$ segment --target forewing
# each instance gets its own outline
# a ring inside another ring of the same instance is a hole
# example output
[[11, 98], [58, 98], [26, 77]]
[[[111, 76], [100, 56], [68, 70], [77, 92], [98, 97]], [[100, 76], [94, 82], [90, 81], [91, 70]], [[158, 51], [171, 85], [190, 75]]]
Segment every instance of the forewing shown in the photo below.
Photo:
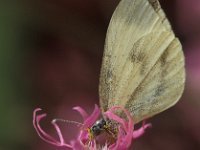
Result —
[[[136, 122], [165, 110], [176, 102], [182, 93], [184, 80], [184, 60], [179, 41], [175, 37], [172, 31], [169, 23], [161, 9], [155, 5], [160, 3], [152, 3], [151, 0], [122, 0], [116, 9], [113, 15], [108, 29], [102, 66], [100, 78], [99, 92], [100, 96], [100, 104], [103, 111], [104, 111], [113, 106], [121, 106], [127, 108], [131, 113], [135, 122]], [[169, 95], [169, 90], [171, 95], [168, 99], [164, 98], [165, 94]], [[158, 94], [152, 94], [156, 91], [162, 91]], [[174, 80], [174, 84], [170, 82]]]

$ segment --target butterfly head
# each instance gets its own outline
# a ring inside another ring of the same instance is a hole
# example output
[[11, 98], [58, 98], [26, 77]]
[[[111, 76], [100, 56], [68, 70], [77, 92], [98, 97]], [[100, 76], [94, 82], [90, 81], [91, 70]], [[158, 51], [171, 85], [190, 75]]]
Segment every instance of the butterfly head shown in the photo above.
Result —
[[93, 126], [88, 129], [89, 137], [91, 139], [95, 139], [93, 138], [99, 135], [103, 132], [104, 132], [106, 127], [107, 123], [105, 119], [101, 118], [102, 119], [97, 120]]
[[112, 121], [107, 119], [102, 118], [98, 120], [93, 124], [93, 126], [89, 128], [88, 129], [89, 139], [91, 140], [98, 136], [99, 135], [105, 132], [114, 139], [116, 138], [117, 133], [117, 129], [115, 125], [114, 125]]

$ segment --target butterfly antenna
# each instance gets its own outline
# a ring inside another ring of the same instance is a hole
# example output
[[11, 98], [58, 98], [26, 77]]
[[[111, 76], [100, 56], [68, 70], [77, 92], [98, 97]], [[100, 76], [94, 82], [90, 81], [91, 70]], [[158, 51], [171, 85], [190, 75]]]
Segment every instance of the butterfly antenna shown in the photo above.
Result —
[[55, 118], [57, 119], [53, 119], [52, 121], [53, 123], [58, 122], [62, 122], [70, 124], [74, 124], [78, 126], [82, 126], [84, 124], [74, 121], [61, 119]]

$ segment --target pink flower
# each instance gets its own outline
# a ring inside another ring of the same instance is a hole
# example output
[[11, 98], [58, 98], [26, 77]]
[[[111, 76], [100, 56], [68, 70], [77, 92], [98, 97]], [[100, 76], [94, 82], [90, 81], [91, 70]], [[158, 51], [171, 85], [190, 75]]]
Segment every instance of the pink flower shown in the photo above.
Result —
[[[123, 108], [117, 106], [112, 108], [106, 112], [102, 114], [103, 116], [108, 118], [109, 119], [118, 123], [118, 133], [116, 141], [112, 144], [106, 143], [103, 146], [97, 143], [96, 139], [90, 139], [88, 130], [96, 121], [99, 117], [101, 113], [100, 109], [96, 104], [93, 112], [90, 116], [80, 107], [74, 107], [73, 109], [79, 112], [83, 118], [84, 120], [83, 124], [80, 123], [80, 131], [76, 139], [73, 140], [68, 143], [65, 142], [63, 136], [59, 127], [56, 122], [56, 120], [53, 120], [52, 123], [54, 127], [57, 132], [59, 139], [59, 140], [51, 136], [42, 129], [40, 125], [40, 120], [47, 116], [44, 114], [37, 115], [37, 113], [42, 110], [39, 108], [35, 109], [33, 113], [33, 123], [34, 127], [40, 138], [46, 142], [56, 146], [62, 147], [66, 147], [75, 150], [86, 150], [84, 149], [96, 150], [100, 149], [105, 150], [124, 150], [128, 149], [132, 142], [132, 140], [137, 138], [144, 134], [146, 128], [150, 127], [152, 125], [150, 124], [144, 124], [140, 129], [136, 130], [134, 130], [134, 125], [131, 116], [129, 112]], [[117, 110], [121, 110], [126, 114], [128, 121], [125, 119], [120, 117], [114, 113]]]

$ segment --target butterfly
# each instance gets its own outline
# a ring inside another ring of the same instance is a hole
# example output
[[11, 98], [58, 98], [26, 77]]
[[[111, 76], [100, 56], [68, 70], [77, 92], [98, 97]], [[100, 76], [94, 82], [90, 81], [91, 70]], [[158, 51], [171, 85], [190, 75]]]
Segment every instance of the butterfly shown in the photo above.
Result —
[[[181, 44], [179, 40], [175, 35], [169, 22], [165, 15], [165, 14], [160, 5], [158, 0], [122, 0], [117, 7], [112, 17], [109, 25], [105, 42], [105, 46], [100, 76], [99, 90], [100, 104], [101, 109], [105, 112], [114, 106], [119, 106], [124, 108], [130, 112], [134, 123], [137, 123], [143, 120], [151, 117], [167, 109], [177, 103], [183, 93], [185, 80], [184, 54], [183, 53]], [[106, 121], [101, 119], [92, 127], [100, 127], [95, 129], [94, 132], [104, 125]], [[119, 115], [122, 115], [122, 112], [118, 112]]]
[[[183, 93], [185, 81], [185, 69], [184, 56], [181, 44], [179, 40], [175, 35], [170, 24], [161, 7], [158, 0], [121, 0], [112, 17], [109, 25], [105, 42], [105, 46], [99, 82], [99, 95], [101, 112], [97, 105], [90, 116], [80, 107], [72, 108], [80, 113], [84, 120], [83, 124], [77, 122], [59, 119], [54, 119], [52, 123], [56, 130], [60, 140], [58, 141], [45, 132], [40, 126], [40, 120], [46, 116], [46, 114], [37, 115], [37, 111], [41, 111], [40, 107], [36, 109], [33, 114], [33, 124], [38, 134], [44, 141], [57, 146], [62, 146], [74, 149], [82, 149], [86, 147], [89, 149], [97, 149], [100, 147], [97, 136], [105, 131], [110, 137], [111, 141], [107, 141], [103, 147], [110, 150], [123, 150], [128, 148], [131, 144], [132, 139], [135, 139], [143, 134], [145, 129], [151, 125], [149, 124], [144, 125], [139, 129], [134, 131], [134, 124], [151, 117], [169, 108], [177, 103]], [[79, 136], [69, 144], [65, 143], [59, 127], [56, 123], [58, 121], [66, 122], [81, 126]], [[102, 114], [102, 118], [98, 120], [100, 114]]]

